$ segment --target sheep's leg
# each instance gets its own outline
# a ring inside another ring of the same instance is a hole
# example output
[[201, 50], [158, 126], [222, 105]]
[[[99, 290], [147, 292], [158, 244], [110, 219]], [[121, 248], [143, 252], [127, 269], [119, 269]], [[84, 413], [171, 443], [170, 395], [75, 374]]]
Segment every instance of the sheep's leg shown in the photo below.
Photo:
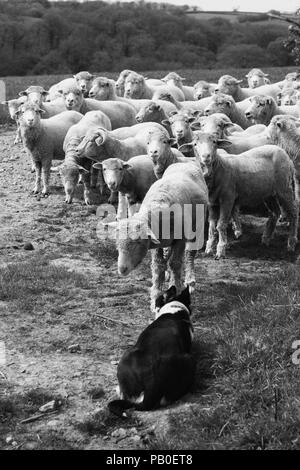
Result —
[[239, 207], [236, 205], [233, 210], [232, 217], [232, 225], [234, 233], [234, 235], [236, 239], [240, 238], [242, 234], [242, 227], [240, 219], [240, 216]]
[[88, 173], [84, 172], [82, 175], [82, 180], [84, 188], [83, 193], [84, 197], [84, 201], [86, 205], [90, 205], [91, 203], [91, 185], [90, 187], [91, 176], [90, 172]]
[[40, 190], [41, 182], [41, 170], [42, 172], [41, 162], [33, 160], [33, 164], [35, 171], [35, 185], [33, 191], [34, 194], [38, 194]]
[[14, 142], [14, 144], [22, 143], [21, 131], [19, 125], [17, 124], [16, 136]]
[[43, 187], [42, 194], [45, 198], [46, 197], [49, 195], [49, 183], [51, 167], [52, 160], [50, 158], [48, 161], [48, 159], [42, 162], [42, 173]]
[[140, 203], [130, 203], [129, 201], [128, 212], [129, 217], [133, 216], [134, 214], [138, 212], [141, 205]]
[[295, 196], [294, 190], [293, 192], [291, 189], [290, 194], [282, 196], [278, 194], [279, 203], [283, 208], [287, 216], [289, 223], [289, 229], [288, 242], [287, 247], [288, 251], [293, 252], [295, 249], [297, 242], [297, 236], [299, 217], [299, 203]]
[[109, 198], [108, 201], [110, 204], [114, 204], [118, 202], [118, 192], [113, 191], [112, 190]]
[[267, 246], [269, 246], [271, 238], [272, 238], [280, 213], [280, 208], [276, 199], [275, 198], [271, 198], [267, 201], [265, 201], [265, 204], [269, 212], [269, 217], [266, 224], [262, 237], [262, 243]]
[[[98, 176], [100, 172], [99, 170], [95, 168], [91, 165], [90, 172], [90, 187], [94, 189], [97, 187], [98, 177]], [[102, 171], [101, 172], [102, 174]]]
[[119, 220], [125, 218], [127, 218], [127, 211], [128, 203], [126, 195], [120, 192], [118, 194], [118, 201], [117, 220]]
[[164, 253], [162, 248], [159, 248], [151, 250], [151, 260], [152, 258], [151, 264], [152, 276], [151, 299], [151, 310], [155, 313], [155, 302], [157, 298], [163, 291], [165, 279], [166, 261], [164, 257]]
[[105, 182], [103, 177], [103, 173], [101, 169], [98, 170], [98, 174], [99, 190], [101, 195], [103, 195], [106, 183]]
[[185, 253], [185, 261], [186, 269], [185, 280], [185, 284], [189, 286], [190, 293], [191, 292], [193, 292], [195, 288], [196, 283], [195, 272], [194, 263], [195, 257], [197, 253], [197, 250], [186, 250]]
[[177, 240], [172, 247], [170, 257], [168, 263], [170, 274], [169, 283], [169, 287], [175, 286], [178, 293], [180, 293], [182, 289], [183, 285], [182, 280], [182, 274], [184, 262], [185, 240]]
[[226, 203], [221, 205], [220, 208], [220, 215], [219, 220], [217, 225], [217, 229], [219, 234], [219, 241], [217, 246], [216, 259], [219, 259], [226, 256], [225, 255], [227, 242], [227, 228], [232, 212], [233, 205], [230, 201], [226, 201]]
[[208, 254], [212, 254], [214, 249], [214, 247], [217, 241], [217, 233], [218, 233], [216, 228], [218, 217], [218, 208], [215, 206], [209, 206], [209, 226], [208, 239], [206, 245], [205, 253]]

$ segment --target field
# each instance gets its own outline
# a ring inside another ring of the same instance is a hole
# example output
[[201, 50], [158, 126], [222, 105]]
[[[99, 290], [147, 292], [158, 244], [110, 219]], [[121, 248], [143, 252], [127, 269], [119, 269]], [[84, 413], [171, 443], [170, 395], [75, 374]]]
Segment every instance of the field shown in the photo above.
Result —
[[[300, 449], [299, 429], [300, 421], [300, 365], [293, 359], [293, 343], [300, 339], [299, 317], [300, 309], [300, 295], [299, 244], [295, 255], [288, 255], [286, 249], [287, 228], [283, 225], [278, 226], [270, 248], [261, 247], [260, 240], [264, 219], [249, 215], [243, 215], [244, 236], [237, 242], [230, 236], [228, 257], [220, 262], [206, 257], [200, 251], [196, 261], [197, 285], [193, 300], [193, 319], [195, 330], [194, 351], [197, 361], [197, 375], [193, 390], [180, 401], [167, 408], [145, 413], [130, 412], [127, 419], [114, 418], [107, 413], [106, 404], [115, 395], [117, 363], [121, 355], [152, 318], [149, 308], [150, 267], [148, 258], [127, 278], [118, 277], [116, 263], [117, 255], [113, 241], [102, 241], [97, 238], [97, 205], [102, 202], [98, 192], [94, 192], [94, 205], [87, 207], [83, 205], [80, 185], [72, 205], [65, 205], [62, 185], [58, 176], [52, 176], [51, 195], [46, 199], [34, 197], [30, 194], [34, 178], [30, 171], [30, 163], [21, 146], [13, 145], [14, 129], [6, 124], [0, 134], [0, 376], [0, 449]], [[31, 76], [20, 79], [7, 79], [9, 92], [24, 88], [31, 83]], [[56, 399], [57, 408], [49, 413], [39, 413], [39, 406]], [[197, 80], [198, 71], [189, 72], [189, 83]], [[206, 78], [213, 80], [217, 71], [210, 71]], [[24, 250], [25, 243], [32, 243], [34, 250]], [[282, 71], [274, 80], [280, 79], [287, 71]], [[23, 422], [34, 416], [36, 420]]]

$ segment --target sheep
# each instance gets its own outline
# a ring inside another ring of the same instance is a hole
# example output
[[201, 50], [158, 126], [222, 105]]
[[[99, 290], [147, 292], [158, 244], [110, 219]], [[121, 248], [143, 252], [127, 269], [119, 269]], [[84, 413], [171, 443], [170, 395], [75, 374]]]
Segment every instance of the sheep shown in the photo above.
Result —
[[257, 124], [263, 124], [268, 125], [270, 122], [273, 116], [285, 114], [292, 115], [296, 117], [300, 117], [300, 105], [284, 106], [278, 106], [275, 101], [271, 96], [261, 97], [263, 96], [255, 96], [250, 99], [250, 103], [249, 107], [245, 110], [245, 116], [249, 122]]
[[[110, 190], [113, 192], [117, 191], [126, 197], [126, 201], [128, 204], [128, 210], [129, 216], [133, 215], [137, 210], [137, 205], [141, 204], [147, 192], [156, 179], [154, 172], [153, 164], [147, 155], [139, 155], [131, 158], [126, 162], [118, 158], [110, 158], [103, 161], [93, 164], [93, 167], [102, 171], [104, 180]], [[119, 201], [117, 218], [120, 219], [126, 216], [126, 208], [127, 204], [123, 204], [125, 198], [121, 198]]]
[[243, 101], [245, 99], [255, 95], [260, 95], [264, 96], [266, 95], [271, 96], [275, 99], [280, 91], [280, 87], [276, 84], [264, 85], [253, 89], [249, 88], [241, 88], [240, 84], [243, 80], [239, 80], [229, 75], [223, 75], [219, 80], [217, 86], [215, 90], [216, 93], [222, 93], [230, 95], [234, 98], [235, 102]]
[[165, 111], [163, 107], [159, 104], [153, 101], [150, 101], [146, 106], [142, 107], [136, 116], [136, 120], [138, 123], [155, 122], [163, 125], [166, 129], [171, 136], [171, 128], [169, 124], [162, 124], [162, 122], [167, 120], [168, 116]]
[[[254, 134], [247, 135], [243, 132], [239, 132], [233, 135], [226, 136], [226, 151], [231, 154], [240, 154], [254, 148], [269, 144], [269, 135], [266, 129], [265, 131]], [[221, 144], [219, 148], [222, 148], [222, 142]]]
[[25, 90], [20, 92], [19, 95], [29, 101], [36, 105], [44, 111], [43, 118], [48, 118], [56, 115], [66, 110], [65, 105], [63, 101], [61, 96], [58, 98], [50, 102], [44, 102], [48, 92], [42, 87], [38, 86], [30, 86]]
[[204, 114], [208, 116], [208, 115], [216, 113], [221, 113], [225, 114], [229, 117], [232, 122], [237, 124], [244, 129], [250, 127], [252, 123], [247, 119], [243, 110], [238, 107], [239, 103], [235, 103], [234, 99], [229, 95], [219, 93], [212, 96], [209, 103], [204, 110]]
[[25, 96], [24, 96], [19, 97], [19, 98], [1, 102], [2, 105], [8, 107], [8, 111], [11, 119], [15, 121], [17, 126], [16, 136], [14, 142], [14, 144], [20, 143], [22, 142], [21, 137], [19, 125], [19, 121], [17, 113], [19, 107], [27, 101], [27, 97]]
[[125, 89], [124, 96], [125, 98], [146, 99], [153, 99], [154, 94], [157, 90], [170, 93], [176, 100], [180, 101], [184, 101], [185, 98], [183, 93], [178, 87], [174, 87], [165, 85], [159, 86], [151, 86], [147, 84], [144, 77], [134, 72], [130, 73], [125, 80]]
[[40, 119], [43, 112], [38, 106], [29, 102], [25, 102], [17, 111], [22, 139], [23, 144], [26, 150], [30, 155], [35, 166], [36, 178], [33, 194], [37, 194], [40, 190], [41, 174], [43, 182], [42, 196], [47, 196], [49, 193], [49, 181], [52, 159], [64, 159], [63, 142], [69, 128], [81, 120], [82, 115], [75, 111], [61, 113], [48, 119]]
[[175, 99], [170, 93], [163, 91], [158, 90], [154, 94], [152, 100], [163, 100], [168, 101], [175, 105], [178, 111], [187, 113], [191, 113], [195, 112], [195, 113], [199, 114], [203, 113], [205, 109], [210, 102], [213, 97], [207, 97], [197, 101], [188, 101], [180, 102]]
[[206, 116], [201, 116], [195, 121], [191, 124], [191, 130], [201, 130], [204, 132], [211, 134], [216, 134], [219, 138], [223, 138], [226, 135], [230, 135], [234, 132], [239, 133], [243, 131], [241, 127], [236, 124], [232, 123], [228, 116], [222, 113], [216, 113]]
[[209, 234], [206, 246], [206, 254], [212, 254], [218, 231], [219, 237], [216, 254], [216, 259], [224, 258], [227, 242], [227, 227], [234, 209], [242, 207], [256, 207], [264, 201], [269, 210], [270, 215], [266, 225], [262, 239], [262, 243], [268, 246], [276, 226], [280, 211], [279, 204], [286, 212], [289, 222], [288, 251], [294, 251], [297, 242], [298, 210], [297, 182], [295, 176], [295, 168], [292, 161], [284, 150], [274, 145], [265, 145], [237, 155], [225, 154], [217, 150], [218, 140], [216, 136], [198, 132], [195, 136], [194, 142], [196, 155], [202, 167], [209, 191]]
[[194, 88], [190, 86], [184, 86], [182, 82], [183, 80], [184, 82], [185, 78], [183, 78], [178, 74], [175, 72], [170, 72], [161, 80], [169, 86], [171, 85], [172, 86], [180, 88], [184, 94], [185, 100], [194, 100]]
[[208, 97], [214, 94], [216, 86], [218, 86], [216, 84], [207, 82], [208, 81], [200, 80], [195, 84], [193, 88], [194, 90], [194, 99], [197, 100]]
[[285, 106], [294, 105], [297, 103], [297, 97], [296, 99], [297, 94], [297, 90], [293, 88], [289, 87], [291, 88], [283, 88], [281, 92], [278, 93], [277, 98], [277, 104]]
[[105, 113], [111, 121], [112, 129], [135, 124], [135, 115], [136, 113], [134, 109], [131, 105], [117, 101], [100, 101], [83, 97], [83, 95], [80, 89], [76, 87], [70, 87], [64, 90], [61, 90], [65, 107], [68, 110], [75, 110], [85, 115], [88, 111], [99, 110]]
[[70, 87], [77, 86], [83, 93], [84, 97], [88, 97], [88, 93], [91, 87], [92, 81], [94, 76], [88, 72], [82, 71], [73, 76], [73, 78], [69, 78], [65, 79], [58, 83], [51, 86], [48, 92], [48, 100], [51, 101], [55, 99], [60, 97], [60, 91]]
[[[127, 78], [129, 74], [134, 73], [134, 71], [126, 69], [120, 73], [120, 74], [115, 84], [116, 88], [117, 94], [122, 97], [124, 96], [125, 86], [124, 88], [126, 78]], [[165, 83], [158, 79], [145, 79], [147, 84], [151, 86], [159, 86], [164, 84]]]
[[[196, 243], [191, 241], [196, 235], [192, 236], [190, 230], [191, 226], [196, 227], [196, 232], [202, 231], [204, 220], [195, 220], [197, 210], [207, 206], [208, 198], [207, 188], [200, 167], [191, 161], [190, 163], [176, 163], [167, 168], [162, 178], [152, 184], [144, 199], [138, 212], [128, 218], [109, 224], [116, 227], [119, 235], [116, 240], [118, 252], [118, 271], [120, 275], [126, 276], [142, 262], [150, 248], [152, 252], [152, 267], [151, 308], [155, 312], [155, 300], [162, 292], [165, 278], [166, 260], [163, 249], [170, 247], [168, 264], [170, 272], [170, 285], [175, 285], [178, 293], [182, 291], [182, 272], [184, 251], [186, 250], [186, 268], [185, 283], [193, 290], [196, 282], [194, 268], [194, 260], [201, 237], [196, 237]], [[184, 234], [180, 229], [184, 227]], [[171, 221], [176, 220], [176, 225]]]
[[87, 132], [100, 127], [111, 130], [111, 124], [109, 119], [105, 114], [100, 111], [90, 111], [84, 115], [80, 121], [69, 129], [65, 137], [63, 145], [63, 149], [65, 153], [65, 158], [63, 163], [51, 169], [52, 171], [59, 172], [63, 182], [65, 193], [65, 203], [72, 204], [74, 194], [81, 174], [84, 187], [84, 200], [86, 205], [91, 204], [90, 181], [92, 160], [84, 158], [78, 158], [76, 150], [79, 144]]
[[299, 88], [298, 87], [300, 83], [300, 71], [295, 71], [297, 72], [291, 72], [286, 75], [284, 80], [276, 84], [282, 89], [287, 88], [285, 87], [291, 88], [289, 87], [297, 88]]
[[300, 133], [299, 128], [300, 124], [298, 120], [291, 116], [274, 116], [271, 121], [267, 128], [269, 133], [270, 143], [275, 144], [285, 150], [295, 165], [298, 182], [300, 182]]
[[185, 156], [182, 152], [170, 146], [177, 141], [176, 139], [168, 137], [165, 132], [163, 132], [160, 130], [149, 131], [147, 146], [147, 154], [151, 159], [153, 163], [154, 167], [154, 171], [157, 178], [161, 178], [167, 168], [172, 164], [181, 162], [183, 163], [187, 162], [192, 161], [190, 158]]
[[[193, 139], [193, 134], [190, 124], [195, 121], [195, 117], [180, 113], [170, 115], [169, 119], [163, 119], [162, 123], [167, 129], [167, 125], [171, 130], [171, 134], [176, 140], [176, 144], [178, 148], [185, 143], [191, 142]], [[186, 156], [194, 156], [193, 148]]]
[[266, 84], [270, 84], [270, 82], [268, 78], [269, 74], [265, 74], [262, 70], [257, 68], [252, 68], [245, 76], [247, 79], [249, 88], [253, 89], [262, 86]]

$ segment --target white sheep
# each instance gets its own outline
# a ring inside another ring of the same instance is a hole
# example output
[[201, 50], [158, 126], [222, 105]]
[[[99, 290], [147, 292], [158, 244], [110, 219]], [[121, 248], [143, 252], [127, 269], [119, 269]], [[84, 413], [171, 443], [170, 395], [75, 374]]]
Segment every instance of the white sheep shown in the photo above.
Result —
[[154, 92], [158, 90], [166, 92], [171, 94], [176, 100], [180, 101], [184, 101], [185, 98], [183, 92], [177, 87], [165, 85], [157, 86], [151, 86], [147, 84], [145, 79], [142, 75], [132, 72], [127, 77], [125, 81], [125, 89], [124, 96], [125, 98], [146, 99], [153, 99]]
[[58, 83], [51, 86], [48, 92], [48, 100], [51, 101], [55, 99], [60, 97], [60, 90], [66, 89], [70, 87], [77, 86], [82, 92], [85, 98], [86, 96], [87, 98], [94, 76], [88, 72], [82, 71], [73, 76], [73, 78], [68, 78], [63, 80]]
[[169, 86], [178, 87], [183, 93], [186, 101], [187, 100], [194, 100], [194, 88], [190, 86], [186, 86], [182, 83], [185, 79], [175, 72], [170, 72], [161, 80]]
[[208, 97], [214, 94], [217, 84], [208, 82], [203, 80], [199, 80], [193, 87], [194, 91], [194, 99], [197, 100]]
[[118, 191], [121, 195], [126, 197], [126, 203], [124, 204], [124, 197], [119, 198], [118, 213], [117, 219], [120, 219], [127, 216], [126, 210], [128, 205], [128, 212], [130, 216], [134, 214], [143, 200], [150, 187], [157, 179], [154, 173], [153, 163], [151, 161], [146, 155], [139, 155], [131, 158], [126, 162], [118, 158], [110, 158], [100, 162], [94, 163], [93, 167], [102, 171], [104, 180], [108, 187], [113, 192]]
[[222, 113], [216, 113], [206, 116], [202, 116], [198, 117], [195, 121], [191, 123], [191, 130], [200, 130], [203, 132], [216, 135], [220, 138], [222, 138], [233, 133], [240, 133], [244, 130], [236, 124], [232, 123], [230, 119], [226, 114]]
[[48, 92], [44, 88], [40, 86], [31, 86], [24, 90], [19, 93], [20, 96], [26, 98], [27, 101], [31, 102], [36, 105], [44, 111], [43, 118], [48, 118], [56, 115], [66, 110], [65, 105], [63, 101], [61, 96], [50, 102], [45, 102], [46, 97]]
[[36, 179], [33, 193], [36, 194], [40, 192], [41, 175], [43, 182], [43, 186], [42, 195], [46, 197], [49, 193], [49, 181], [51, 164], [53, 159], [64, 159], [63, 142], [68, 130], [73, 125], [80, 121], [82, 115], [76, 111], [68, 112], [64, 112], [48, 119], [40, 119], [43, 112], [39, 107], [29, 102], [27, 102], [21, 106], [17, 112], [19, 120], [20, 130], [23, 144], [27, 152], [31, 157], [35, 167]]
[[[163, 107], [158, 103], [153, 101], [149, 101], [149, 103], [142, 107], [136, 116], [136, 120], [138, 123], [155, 122], [163, 125], [165, 127], [169, 134], [171, 134], [171, 128], [169, 124], [162, 124], [162, 122], [168, 120], [168, 115], [165, 111], [164, 107]], [[165, 103], [171, 104], [166, 101]]]
[[280, 87], [276, 84], [264, 85], [253, 89], [249, 88], [241, 88], [240, 83], [242, 83], [242, 80], [238, 80], [230, 75], [223, 75], [219, 80], [215, 92], [230, 95], [234, 98], [235, 102], [243, 101], [245, 99], [255, 95], [259, 95], [266, 96], [266, 95], [271, 96], [275, 99], [280, 91]]
[[[196, 221], [196, 213], [199, 207], [206, 207], [208, 199], [207, 188], [200, 167], [194, 163], [188, 163], [177, 163], [172, 165], [166, 170], [162, 178], [152, 184], [144, 199], [138, 212], [128, 219], [122, 219], [117, 223], [111, 223], [117, 228], [118, 270], [119, 274], [126, 276], [142, 262], [150, 248], [152, 252], [152, 267], [151, 309], [155, 310], [155, 300], [162, 292], [164, 288], [165, 274], [167, 261], [164, 255], [164, 248], [170, 247], [168, 265], [170, 272], [169, 284], [176, 286], [177, 292], [182, 292], [182, 282], [183, 258], [186, 249], [186, 268], [185, 283], [194, 289], [196, 281], [194, 267], [194, 260], [199, 244], [199, 236], [196, 244], [192, 242], [191, 228], [198, 224], [197, 232], [203, 228], [204, 223], [203, 219]], [[173, 213], [176, 224], [172, 223]], [[169, 227], [171, 231], [164, 230]]]
[[277, 104], [283, 106], [295, 105], [297, 102], [297, 90], [294, 88], [291, 87], [287, 88], [283, 88], [281, 92], [277, 95]]
[[219, 240], [217, 246], [216, 259], [224, 257], [227, 243], [227, 227], [233, 212], [235, 208], [246, 207], [256, 207], [263, 203], [268, 207], [270, 215], [261, 241], [268, 246], [272, 236], [282, 207], [286, 213], [289, 222], [288, 251], [294, 251], [297, 242], [298, 214], [299, 208], [297, 183], [295, 175], [295, 168], [292, 161], [284, 150], [274, 145], [265, 145], [237, 155], [226, 154], [218, 150], [218, 140], [216, 136], [198, 132], [195, 136], [195, 151], [202, 167], [209, 191], [209, 235], [206, 247], [206, 254], [212, 254], [219, 233]]
[[274, 115], [291, 115], [296, 117], [300, 117], [300, 108], [299, 104], [287, 106], [278, 106], [273, 98], [270, 96], [262, 97], [264, 96], [253, 96], [250, 100], [249, 106], [245, 112], [245, 116], [249, 122], [256, 124], [263, 124], [268, 125]]
[[197, 101], [178, 101], [169, 93], [158, 89], [154, 94], [152, 100], [156, 101], [159, 100], [163, 100], [168, 101], [175, 105], [178, 111], [189, 113], [197, 112], [199, 114], [203, 113], [208, 104], [211, 102], [212, 96], [201, 99]]
[[232, 122], [237, 124], [244, 129], [248, 128], [253, 124], [246, 118], [244, 110], [245, 105], [244, 101], [236, 104], [232, 96], [221, 93], [217, 93], [211, 97], [209, 102], [204, 111], [204, 115], [210, 115], [216, 113], [221, 113], [225, 114], [229, 117]]
[[[65, 202], [71, 205], [75, 191], [81, 174], [82, 180], [84, 187], [84, 200], [86, 205], [91, 204], [91, 193], [90, 189], [91, 171], [92, 160], [85, 158], [79, 158], [76, 151], [77, 147], [83, 139], [87, 132], [101, 127], [111, 131], [111, 124], [109, 119], [105, 114], [100, 111], [91, 111], [86, 113], [78, 123], [69, 128], [64, 140], [63, 147], [65, 154], [65, 158], [63, 163], [55, 167], [51, 168], [52, 171], [59, 172], [63, 182], [66, 197]], [[103, 191], [103, 183], [101, 188]]]
[[113, 129], [125, 126], [129, 126], [135, 124], [135, 109], [129, 104], [117, 101], [100, 101], [88, 98], [84, 98], [80, 89], [76, 87], [71, 87], [61, 91], [65, 107], [68, 110], [75, 110], [85, 115], [88, 111], [99, 110], [106, 114], [110, 120]]
[[252, 68], [245, 76], [247, 79], [249, 88], [256, 88], [262, 86], [266, 84], [270, 84], [270, 80], [267, 77], [270, 75], [265, 73], [260, 69], [256, 68]]
[[27, 101], [27, 97], [23, 96], [20, 97], [16, 99], [13, 99], [1, 102], [2, 106], [7, 106], [9, 114], [11, 119], [15, 121], [17, 126], [16, 136], [14, 142], [14, 144], [20, 143], [22, 142], [19, 125], [19, 121], [17, 113], [19, 107]]
[[163, 132], [160, 130], [149, 131], [147, 146], [147, 153], [148, 157], [152, 160], [154, 167], [154, 171], [157, 178], [161, 178], [163, 175], [165, 170], [172, 164], [180, 162], [186, 162], [191, 161], [189, 157], [187, 157], [180, 151], [170, 146], [175, 143], [176, 139], [168, 137], [165, 132]]
[[[162, 121], [162, 124], [167, 130], [169, 126], [171, 130], [171, 134], [176, 140], [176, 144], [178, 148], [183, 144], [191, 142], [193, 139], [193, 132], [191, 126], [195, 119], [195, 117], [181, 112], [175, 112], [177, 113], [171, 114], [169, 118]], [[193, 149], [185, 156], [194, 157]]]
[[[116, 86], [117, 95], [123, 97], [124, 95], [125, 87], [125, 81], [128, 76], [132, 73], [136, 73], [135, 72], [131, 70], [125, 69], [120, 74], [115, 84]], [[150, 79], [146, 78], [146, 83], [150, 85], [151, 86], [159, 86], [164, 84], [165, 83], [158, 79]]]

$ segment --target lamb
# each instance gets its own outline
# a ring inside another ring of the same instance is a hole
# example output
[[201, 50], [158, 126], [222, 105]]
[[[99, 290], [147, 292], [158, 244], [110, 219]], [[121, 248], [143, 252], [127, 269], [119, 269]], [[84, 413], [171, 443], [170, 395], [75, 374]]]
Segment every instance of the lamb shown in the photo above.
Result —
[[297, 97], [296, 99], [297, 94], [297, 90], [294, 88], [290, 88], [284, 88], [283, 89], [277, 96], [277, 104], [285, 106], [294, 105], [297, 103]]
[[79, 144], [87, 132], [100, 127], [111, 130], [111, 124], [109, 119], [105, 114], [100, 111], [90, 111], [84, 115], [80, 121], [69, 129], [65, 137], [63, 145], [63, 149], [65, 153], [65, 158], [63, 163], [51, 169], [52, 171], [59, 172], [63, 182], [66, 197], [65, 198], [66, 203], [71, 204], [73, 200], [74, 194], [81, 174], [84, 187], [84, 200], [86, 205], [91, 204], [91, 190], [90, 192], [91, 169], [92, 161], [84, 157], [82, 158], [78, 158], [76, 150]]
[[71, 87], [61, 91], [63, 98], [65, 109], [70, 110], [75, 110], [85, 115], [88, 111], [99, 110], [105, 113], [111, 121], [112, 129], [114, 129], [125, 126], [129, 126], [135, 124], [135, 110], [131, 105], [117, 101], [100, 101], [83, 97], [82, 92], [76, 87]]
[[255, 96], [250, 99], [250, 103], [249, 107], [245, 110], [245, 116], [249, 122], [257, 124], [263, 124], [268, 125], [274, 115], [291, 115], [296, 117], [300, 117], [300, 105], [286, 106], [278, 106], [275, 101], [271, 96], [261, 97], [263, 96]]
[[[135, 72], [131, 70], [125, 69], [120, 74], [117, 80], [115, 85], [118, 96], [124, 96], [125, 88], [125, 81], [128, 76], [132, 73], [136, 73]], [[164, 84], [161, 80], [157, 79], [145, 79], [147, 84], [151, 86], [159, 86]]]
[[221, 113], [225, 114], [229, 117], [232, 122], [237, 124], [244, 129], [250, 127], [252, 123], [247, 119], [243, 110], [244, 105], [240, 110], [238, 104], [240, 103], [235, 103], [234, 99], [229, 95], [219, 93], [214, 95], [210, 98], [210, 102], [204, 110], [204, 114], [208, 116], [215, 113]]
[[38, 106], [29, 102], [25, 102], [17, 111], [22, 139], [23, 144], [26, 150], [30, 155], [35, 166], [36, 178], [35, 185], [33, 191], [34, 195], [40, 192], [41, 175], [43, 182], [42, 196], [47, 196], [49, 193], [49, 181], [52, 159], [64, 159], [63, 145], [64, 139], [70, 127], [81, 120], [82, 115], [75, 111], [69, 112], [63, 112], [58, 115], [48, 119], [40, 119], [43, 112]]
[[298, 182], [300, 182], [300, 140], [299, 121], [291, 116], [274, 116], [267, 128], [270, 138], [270, 142], [277, 145], [286, 151], [289, 156], [295, 165], [297, 178]]
[[2, 105], [8, 107], [8, 111], [11, 118], [11, 119], [15, 121], [17, 126], [16, 136], [14, 142], [14, 144], [20, 143], [22, 142], [19, 125], [19, 121], [17, 113], [19, 107], [27, 101], [27, 98], [24, 96], [19, 97], [19, 98], [1, 102]]
[[170, 72], [161, 80], [169, 86], [177, 87], [181, 89], [184, 95], [186, 101], [187, 100], [194, 100], [194, 88], [190, 86], [184, 86], [182, 82], [183, 80], [184, 82], [185, 78], [183, 78], [178, 74], [175, 72]]
[[141, 75], [134, 72], [128, 75], [125, 81], [125, 89], [124, 96], [125, 98], [146, 99], [153, 99], [153, 96], [156, 90], [159, 90], [163, 92], [167, 92], [171, 94], [176, 100], [180, 101], [184, 101], [185, 98], [183, 92], [179, 88], [165, 85], [159, 86], [151, 86], [147, 84], [145, 78]]
[[[118, 158], [110, 158], [103, 161], [95, 163], [93, 167], [102, 171], [104, 180], [110, 190], [113, 192], [117, 191], [126, 197], [126, 201], [128, 204], [128, 210], [129, 216], [133, 215], [137, 210], [139, 204], [141, 204], [147, 192], [156, 179], [154, 172], [153, 164], [147, 155], [139, 155], [131, 158], [126, 162]], [[123, 204], [124, 198], [119, 199], [119, 201], [117, 218], [120, 219], [127, 216], [126, 212], [127, 204]]]
[[239, 80], [229, 75], [223, 75], [219, 80], [215, 92], [230, 95], [234, 98], [235, 102], [243, 101], [245, 99], [255, 95], [259, 95], [266, 96], [266, 95], [271, 96], [275, 99], [280, 91], [280, 87], [276, 84], [264, 85], [253, 89], [249, 88], [241, 88], [240, 84], [243, 80]]
[[257, 68], [252, 68], [245, 77], [247, 78], [249, 88], [253, 89], [262, 86], [266, 84], [270, 84], [270, 82], [268, 78], [269, 74], [265, 74], [262, 70]]
[[200, 80], [194, 86], [194, 99], [197, 100], [208, 97], [214, 94], [217, 84], [206, 82], [208, 81]]
[[154, 170], [155, 174], [158, 179], [162, 177], [166, 169], [172, 164], [181, 162], [183, 163], [193, 161], [188, 157], [184, 156], [182, 152], [176, 149], [171, 147], [171, 146], [177, 139], [167, 137], [165, 132], [159, 130], [149, 131], [147, 146], [147, 154], [151, 159], [154, 166]]
[[227, 227], [233, 211], [242, 206], [255, 207], [264, 202], [268, 208], [270, 213], [262, 239], [263, 243], [268, 246], [276, 226], [277, 221], [280, 214], [280, 206], [285, 210], [289, 222], [288, 251], [294, 251], [297, 241], [298, 216], [299, 204], [297, 192], [297, 184], [295, 176], [295, 168], [292, 161], [284, 150], [274, 145], [265, 145], [237, 155], [225, 154], [217, 150], [218, 140], [215, 136], [199, 132], [195, 135], [195, 151], [202, 167], [209, 191], [209, 235], [206, 247], [206, 254], [212, 254], [218, 231], [219, 241], [217, 245], [216, 259], [224, 258], [227, 241]]
[[88, 97], [88, 93], [91, 87], [92, 81], [94, 76], [88, 72], [82, 71], [73, 76], [73, 78], [69, 78], [65, 79], [54, 85], [49, 89], [48, 94], [48, 100], [51, 101], [55, 99], [60, 97], [60, 90], [63, 90], [67, 88], [76, 86], [83, 92], [84, 97]]
[[[122, 219], [117, 223], [112, 223], [118, 230], [119, 236], [116, 241], [118, 252], [118, 272], [125, 277], [142, 262], [146, 255], [148, 250], [152, 250], [152, 273], [151, 308], [155, 312], [155, 301], [162, 292], [165, 278], [166, 260], [162, 249], [170, 247], [168, 264], [170, 272], [170, 285], [175, 285], [178, 293], [182, 291], [182, 278], [183, 256], [186, 248], [186, 270], [185, 283], [193, 290], [195, 285], [194, 259], [197, 251], [201, 246], [204, 220], [196, 217], [197, 210], [206, 208], [208, 200], [207, 188], [200, 167], [191, 161], [189, 164], [183, 163], [176, 163], [167, 168], [162, 178], [152, 184], [144, 199], [138, 212], [128, 219]], [[196, 227], [197, 236], [191, 234], [191, 227]], [[173, 217], [173, 213], [176, 224], [172, 223]]]

